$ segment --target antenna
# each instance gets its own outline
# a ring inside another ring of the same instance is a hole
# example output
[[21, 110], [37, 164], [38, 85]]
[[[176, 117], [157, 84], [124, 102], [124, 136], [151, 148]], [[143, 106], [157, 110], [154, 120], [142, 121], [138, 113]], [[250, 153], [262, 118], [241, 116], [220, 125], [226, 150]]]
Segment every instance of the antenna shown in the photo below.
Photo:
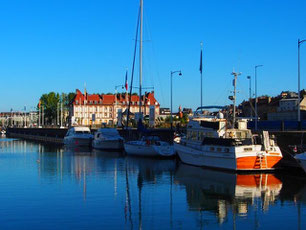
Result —
[[234, 87], [234, 94], [232, 98], [233, 102], [233, 121], [232, 128], [235, 128], [236, 112], [236, 95], [237, 91], [236, 90], [237, 78], [240, 74], [241, 76], [241, 72], [238, 73], [233, 71], [231, 74], [232, 75], [234, 75], [233, 85]]

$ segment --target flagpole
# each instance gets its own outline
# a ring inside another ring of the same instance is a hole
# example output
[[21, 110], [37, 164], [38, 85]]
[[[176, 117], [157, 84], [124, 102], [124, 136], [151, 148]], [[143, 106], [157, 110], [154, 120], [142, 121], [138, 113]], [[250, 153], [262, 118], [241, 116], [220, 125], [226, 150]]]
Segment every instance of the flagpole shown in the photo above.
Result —
[[200, 63], [200, 67], [201, 81], [201, 112], [202, 110], [203, 103], [202, 88], [202, 56], [203, 46], [203, 42], [199, 43], [201, 44], [201, 52]]

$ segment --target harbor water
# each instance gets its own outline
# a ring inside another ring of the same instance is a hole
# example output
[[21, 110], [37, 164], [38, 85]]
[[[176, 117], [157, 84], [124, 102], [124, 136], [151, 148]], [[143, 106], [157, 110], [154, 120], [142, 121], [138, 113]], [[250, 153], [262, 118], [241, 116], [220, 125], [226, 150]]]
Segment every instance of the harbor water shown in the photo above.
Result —
[[182, 164], [176, 159], [159, 159], [132, 157], [128, 157], [121, 153], [77, 148], [73, 149], [22, 140], [1, 138], [0, 143], [0, 217], [1, 229], [139, 229], [306, 229], [306, 178], [301, 175], [292, 175], [287, 173], [267, 174], [239, 174], [201, 168]]

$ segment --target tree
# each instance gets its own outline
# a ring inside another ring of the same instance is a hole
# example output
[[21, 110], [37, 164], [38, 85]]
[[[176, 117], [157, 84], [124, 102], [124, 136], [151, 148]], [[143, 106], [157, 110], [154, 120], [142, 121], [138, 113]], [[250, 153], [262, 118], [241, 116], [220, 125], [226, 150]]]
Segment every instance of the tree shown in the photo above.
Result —
[[41, 105], [44, 111], [44, 115], [46, 123], [47, 124], [51, 125], [49, 124], [55, 123], [56, 118], [57, 114], [57, 107], [60, 100], [59, 94], [54, 92], [51, 92], [47, 94], [43, 94], [40, 99]]

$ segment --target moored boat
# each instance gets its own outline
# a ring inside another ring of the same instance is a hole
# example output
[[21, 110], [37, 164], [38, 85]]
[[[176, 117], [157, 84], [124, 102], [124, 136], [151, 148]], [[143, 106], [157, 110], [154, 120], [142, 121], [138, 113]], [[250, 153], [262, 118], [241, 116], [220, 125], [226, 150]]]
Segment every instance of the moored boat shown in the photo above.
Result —
[[118, 150], [124, 149], [123, 148], [123, 138], [122, 138], [117, 130], [118, 129], [106, 128], [100, 128], [102, 129], [98, 129], [94, 136], [94, 140], [92, 142], [92, 147], [98, 149]]
[[91, 142], [93, 138], [93, 136], [91, 133], [89, 128], [87, 127], [73, 127], [68, 130], [66, 135], [64, 138], [64, 143], [65, 145], [74, 146], [91, 146]]
[[247, 129], [246, 120], [238, 120], [238, 128], [228, 128], [227, 120], [222, 118], [209, 118], [202, 116], [196, 116], [188, 123], [187, 130], [187, 137], [181, 139], [180, 143], [174, 143], [174, 147], [183, 163], [184, 162], [191, 165], [218, 168], [230, 170], [248, 170], [252, 171], [259, 170], [274, 170], [279, 162], [282, 158], [282, 154], [273, 137], [269, 137], [269, 133], [265, 131], [260, 135], [253, 135], [251, 130]]
[[133, 141], [129, 141], [124, 144], [125, 152], [129, 155], [142, 156], [155, 157], [159, 156], [164, 157], [170, 157], [174, 155], [175, 154], [173, 146], [168, 143], [168, 142], [163, 141], [162, 142], [158, 136], [143, 136], [141, 140]]

